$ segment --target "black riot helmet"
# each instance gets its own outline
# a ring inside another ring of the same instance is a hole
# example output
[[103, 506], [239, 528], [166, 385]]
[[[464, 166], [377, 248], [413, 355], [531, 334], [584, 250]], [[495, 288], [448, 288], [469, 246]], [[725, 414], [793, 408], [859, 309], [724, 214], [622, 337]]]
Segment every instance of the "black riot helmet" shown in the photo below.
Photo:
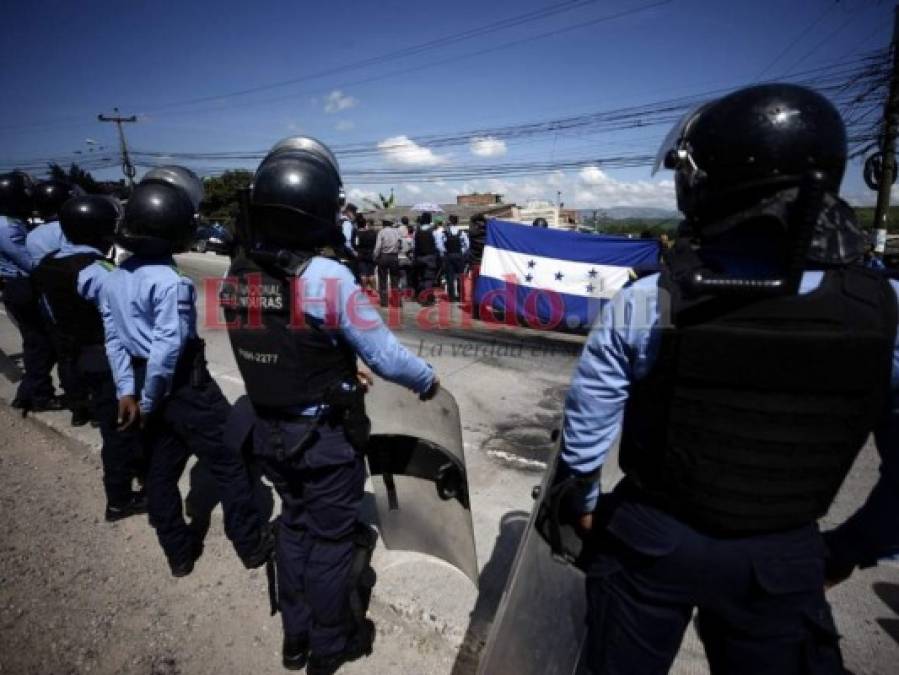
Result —
[[112, 196], [102, 195], [84, 195], [71, 198], [60, 208], [59, 221], [63, 234], [73, 244], [91, 246], [103, 252], [107, 251], [112, 245], [117, 227], [123, 212], [120, 202]]
[[250, 237], [252, 244], [294, 250], [311, 250], [336, 243], [337, 227], [340, 204], [341, 185], [339, 176], [331, 163], [305, 150], [284, 149], [274, 151], [263, 160], [255, 174], [250, 201], [251, 214]]
[[[308, 136], [292, 136], [283, 139], [275, 144], [270, 151], [268, 157], [283, 153], [307, 153], [329, 164], [340, 180], [340, 168], [337, 158], [327, 145], [315, 138]], [[346, 202], [346, 196], [341, 179], [339, 197], [340, 205], [343, 206]]]
[[166, 182], [160, 181], [147, 181], [137, 185], [127, 203], [122, 223], [116, 236], [116, 243], [135, 254], [147, 257], [161, 257], [186, 250], [195, 236], [196, 220], [193, 204], [186, 192]]
[[796, 187], [812, 172], [822, 173], [825, 190], [834, 194], [838, 192], [847, 161], [847, 137], [845, 127], [839, 113], [830, 101], [813, 90], [793, 84], [765, 84], [742, 89], [691, 110], [671, 131], [660, 149], [653, 174], [662, 166], [674, 170], [679, 209], [691, 220], [703, 221], [729, 214], [781, 190]]
[[30, 218], [33, 208], [33, 186], [31, 178], [25, 173], [20, 170], [7, 173], [0, 174], [0, 216], [5, 216], [24, 219]]
[[63, 204], [71, 198], [76, 196], [83, 195], [84, 191], [78, 186], [62, 180], [50, 179], [36, 184], [33, 191], [34, 197], [34, 209], [44, 222], [56, 220]]
[[204, 188], [203, 183], [196, 173], [186, 167], [175, 165], [165, 165], [150, 170], [141, 178], [141, 183], [159, 181], [168, 183], [183, 190], [190, 199], [197, 212], [204, 197]]

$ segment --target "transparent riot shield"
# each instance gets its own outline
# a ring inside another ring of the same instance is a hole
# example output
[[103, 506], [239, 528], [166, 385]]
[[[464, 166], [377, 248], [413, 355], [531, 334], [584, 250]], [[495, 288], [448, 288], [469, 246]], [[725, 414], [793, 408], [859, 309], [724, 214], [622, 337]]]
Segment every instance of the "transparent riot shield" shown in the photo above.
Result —
[[434, 399], [424, 402], [404, 388], [379, 379], [366, 396], [366, 410], [371, 422], [371, 434], [366, 453], [375, 493], [378, 523], [384, 545], [387, 549], [413, 551], [437, 557], [455, 566], [477, 584], [478, 570], [459, 412], [455, 399], [446, 389], [441, 389]]
[[[581, 675], [587, 671], [581, 660], [583, 644], [586, 637], [586, 601], [585, 576], [577, 564], [584, 553], [582, 544], [572, 525], [559, 521], [559, 512], [569, 479], [557, 475], [559, 449], [558, 446], [549, 464], [542, 483], [534, 492], [536, 501], [479, 662], [478, 674], [514, 673], [518, 675]], [[620, 477], [616, 450], [611, 453], [603, 470], [603, 489], [609, 489]]]

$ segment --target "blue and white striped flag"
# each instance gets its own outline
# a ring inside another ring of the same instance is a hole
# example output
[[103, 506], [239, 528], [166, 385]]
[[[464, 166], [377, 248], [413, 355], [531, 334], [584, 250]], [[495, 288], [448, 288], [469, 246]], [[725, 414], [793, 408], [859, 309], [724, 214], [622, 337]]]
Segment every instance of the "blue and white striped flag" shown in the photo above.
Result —
[[588, 234], [534, 227], [491, 219], [487, 225], [487, 239], [474, 299], [483, 309], [490, 308], [531, 326], [548, 329], [589, 327], [605, 302], [614, 296], [628, 281], [634, 268], [653, 268], [658, 264], [659, 248], [656, 240], [633, 240], [622, 237]]

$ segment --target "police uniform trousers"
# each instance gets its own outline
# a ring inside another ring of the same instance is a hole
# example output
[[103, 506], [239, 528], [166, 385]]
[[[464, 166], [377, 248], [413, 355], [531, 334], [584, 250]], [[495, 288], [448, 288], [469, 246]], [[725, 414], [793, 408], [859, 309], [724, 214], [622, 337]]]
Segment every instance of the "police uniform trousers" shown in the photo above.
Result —
[[396, 253], [380, 255], [377, 262], [378, 287], [381, 306], [385, 307], [388, 305], [389, 295], [391, 291], [395, 292], [399, 290], [400, 273], [399, 259]]
[[23, 401], [38, 403], [46, 401], [55, 395], [51, 374], [52, 369], [56, 361], [55, 349], [31, 279], [27, 277], [5, 277], [3, 295], [7, 311], [19, 327], [23, 344], [24, 376], [19, 386], [16, 398]]
[[465, 265], [465, 256], [461, 253], [447, 253], [444, 259], [444, 267], [446, 275], [447, 291], [451, 302], [455, 302], [459, 301], [462, 290], [462, 286], [464, 282], [463, 277]]
[[[240, 453], [224, 443], [223, 431], [231, 407], [204, 365], [198, 367], [188, 348], [179, 363], [172, 382], [171, 393], [160, 402], [147, 421], [142, 434], [148, 456], [146, 484], [149, 520], [169, 561], [176, 564], [188, 559], [197, 543], [196, 536], [185, 522], [178, 483], [190, 455], [194, 454], [205, 463], [216, 482], [223, 509], [224, 530], [240, 557], [252, 555], [259, 546], [262, 520], [254, 502], [249, 473]], [[146, 361], [133, 359], [135, 382], [139, 393], [146, 375]]]
[[437, 271], [437, 259], [436, 255], [423, 255], [421, 256], [416, 256], [414, 263], [416, 270], [416, 281], [417, 279], [416, 293], [420, 300], [431, 301], [433, 297], [428, 297], [433, 289]]
[[788, 531], [738, 538], [717, 538], [699, 532], [642, 499], [638, 489], [625, 479], [613, 494], [601, 497], [594, 542], [597, 550], [587, 572], [588, 634], [585, 650], [590, 672], [599, 675], [668, 673], [694, 611], [698, 609], [697, 626], [713, 675], [843, 673], [836, 629], [824, 593], [824, 545], [816, 524]]
[[133, 495], [132, 486], [135, 478], [141, 483], [145, 481], [146, 464], [139, 431], [133, 428], [122, 431], [117, 430], [118, 404], [115, 385], [103, 345], [91, 345], [82, 348], [77, 355], [77, 375], [89, 393], [92, 410], [102, 438], [101, 460], [103, 468], [103, 482], [108, 506], [121, 508], [130, 504]]
[[59, 330], [50, 317], [46, 317], [46, 322], [57, 359], [57, 372], [60, 386], [63, 390], [67, 407], [72, 410], [85, 409], [89, 407], [89, 388], [86, 382], [79, 373], [78, 364], [78, 351]]
[[[347, 639], [356, 628], [350, 609], [350, 597], [356, 585], [351, 572], [355, 550], [354, 536], [364, 489], [365, 472], [362, 456], [349, 443], [340, 424], [326, 421], [314, 427], [314, 418], [293, 418], [282, 421], [258, 418], [253, 433], [253, 445], [261, 470], [274, 485], [283, 503], [276, 535], [276, 553], [280, 608], [285, 636], [308, 636], [311, 652], [321, 655], [336, 654], [345, 648]], [[279, 453], [293, 448], [298, 450], [292, 460], [279, 459]]]

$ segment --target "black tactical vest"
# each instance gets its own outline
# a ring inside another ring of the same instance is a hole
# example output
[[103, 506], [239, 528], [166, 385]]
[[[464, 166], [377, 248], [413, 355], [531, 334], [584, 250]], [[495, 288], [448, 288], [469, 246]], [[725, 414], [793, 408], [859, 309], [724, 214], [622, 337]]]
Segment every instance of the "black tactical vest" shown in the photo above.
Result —
[[361, 259], [371, 261], [376, 244], [378, 234], [375, 230], [367, 228], [358, 232], [356, 236], [357, 240], [356, 250]]
[[422, 256], [435, 255], [437, 251], [432, 231], [419, 228], [416, 232], [414, 237], [415, 253], [416, 256]]
[[809, 294], [740, 301], [708, 298], [685, 299], [667, 271], [662, 274], [659, 290], [670, 292], [673, 327], [661, 329], [660, 352], [648, 376], [633, 384], [625, 414], [621, 445], [621, 465], [628, 478], [649, 500], [697, 529], [721, 536], [739, 536], [783, 530], [809, 524], [825, 514], [862, 446], [886, 411], [897, 321], [897, 299], [885, 277], [858, 267], [827, 271], [819, 288]]
[[331, 333], [313, 326], [301, 312], [292, 309], [292, 283], [305, 267], [300, 267], [292, 273], [261, 266], [248, 258], [240, 257], [233, 261], [228, 277], [237, 280], [225, 282], [221, 296], [226, 321], [233, 325], [228, 330], [234, 355], [251, 401], [258, 408], [279, 409], [302, 408], [322, 402], [330, 390], [345, 381], [354, 382], [356, 377], [356, 355], [351, 347]]
[[458, 231], [455, 235], [448, 231], [447, 230], [444, 241], [445, 243], [445, 249], [448, 254], [460, 254], [462, 251], [462, 246], [461, 235]]
[[102, 345], [105, 340], [102, 320], [95, 305], [78, 294], [77, 285], [79, 273], [89, 265], [104, 258], [98, 254], [85, 253], [59, 258], [47, 254], [32, 272], [32, 277], [47, 300], [54, 321], [60, 335], [70, 348], [77, 350], [90, 345]]

